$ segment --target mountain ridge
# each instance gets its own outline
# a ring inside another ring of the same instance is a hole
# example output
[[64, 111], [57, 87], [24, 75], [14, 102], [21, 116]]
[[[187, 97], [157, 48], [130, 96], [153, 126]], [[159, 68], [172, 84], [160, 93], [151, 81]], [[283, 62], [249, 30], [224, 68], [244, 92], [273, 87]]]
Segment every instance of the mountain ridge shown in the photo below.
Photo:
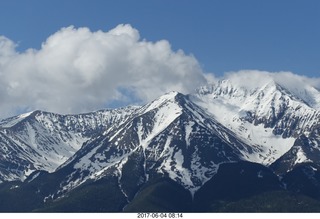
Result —
[[[102, 132], [106, 131], [110, 118], [116, 121], [121, 119], [120, 115], [118, 119], [115, 115], [111, 118], [109, 114], [116, 114], [121, 112], [121, 109], [114, 110], [104, 110], [91, 113], [76, 115], [61, 115], [38, 110], [17, 116], [1, 121], [0, 132], [4, 136], [12, 143], [5, 144], [1, 149], [8, 150], [8, 146], [12, 145], [17, 147], [11, 151], [21, 150], [15, 156], [23, 156], [28, 164], [18, 173], [12, 179], [24, 178], [31, 172], [27, 169], [34, 170], [40, 170], [53, 171], [67, 159], [73, 155], [82, 145], [86, 141], [91, 137], [97, 135]], [[126, 109], [128, 109], [128, 113], [135, 110], [135, 108], [128, 108], [124, 108], [124, 115]], [[12, 160], [14, 164], [14, 159], [8, 158], [9, 164]], [[32, 165], [31, 169], [26, 166]], [[6, 160], [7, 158], [3, 156], [3, 160]], [[38, 169], [35, 165], [40, 165]]]
[[[0, 179], [3, 183], [17, 180], [26, 182], [22, 184], [48, 182], [50, 189], [38, 188], [42, 195], [40, 199], [47, 203], [64, 198], [87, 185], [110, 181], [110, 185], [126, 204], [130, 203], [142, 187], [152, 181], [156, 181], [160, 178], [169, 178], [189, 192], [192, 197], [206, 184], [214, 178], [222, 165], [230, 163], [248, 162], [261, 164], [278, 174], [280, 178], [302, 165], [310, 165], [318, 171], [320, 164], [320, 112], [318, 108], [320, 92], [307, 87], [309, 92], [292, 91], [271, 79], [255, 85], [243, 86], [228, 80], [224, 80], [201, 87], [194, 93], [186, 95], [176, 92], [170, 92], [142, 106], [130, 106], [117, 109], [103, 110], [77, 115], [61, 115], [37, 110], [0, 121], [0, 148], [2, 155], [0, 162]], [[258, 167], [248, 167], [258, 170], [251, 177], [261, 177]]]

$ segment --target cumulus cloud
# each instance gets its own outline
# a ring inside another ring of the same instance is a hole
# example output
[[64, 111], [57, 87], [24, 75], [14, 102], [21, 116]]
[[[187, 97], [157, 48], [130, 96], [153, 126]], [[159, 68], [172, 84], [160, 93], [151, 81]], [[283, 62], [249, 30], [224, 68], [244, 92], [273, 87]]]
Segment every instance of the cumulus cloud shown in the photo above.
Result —
[[21, 53], [16, 51], [16, 44], [6, 37], [0, 36], [0, 102], [0, 117], [11, 115], [23, 111], [39, 109], [62, 113], [77, 113], [102, 108], [115, 101], [126, 103], [137, 101], [141, 103], [149, 101], [167, 92], [174, 90], [184, 93], [188, 93], [206, 82], [206, 78], [203, 73], [197, 60], [191, 55], [186, 55], [182, 50], [173, 51], [168, 41], [164, 40], [153, 42], [141, 39], [138, 31], [129, 25], [120, 25], [107, 32], [99, 31], [93, 32], [86, 28], [76, 28], [72, 26], [63, 28], [49, 37], [42, 45], [40, 50], [30, 49]]

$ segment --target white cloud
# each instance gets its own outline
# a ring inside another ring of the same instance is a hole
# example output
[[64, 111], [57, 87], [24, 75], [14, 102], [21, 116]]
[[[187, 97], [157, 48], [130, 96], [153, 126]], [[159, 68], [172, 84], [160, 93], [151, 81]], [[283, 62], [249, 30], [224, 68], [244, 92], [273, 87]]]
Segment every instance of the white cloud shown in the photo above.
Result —
[[242, 70], [234, 72], [228, 72], [221, 78], [216, 79], [215, 81], [225, 79], [230, 80], [234, 84], [252, 89], [258, 88], [265, 85], [267, 83], [273, 81], [290, 90], [293, 90], [297, 88], [305, 88], [305, 86], [308, 86], [320, 89], [320, 78], [311, 78], [306, 76], [295, 74], [291, 72], [284, 71], [276, 72], [272, 72], [256, 70]]
[[[207, 82], [212, 82], [222, 79], [210, 74], [204, 74], [197, 60], [191, 55], [186, 55], [182, 50], [172, 51], [169, 41], [163, 40], [152, 42], [140, 38], [139, 31], [128, 25], [120, 25], [107, 32], [99, 31], [93, 32], [86, 28], [76, 28], [72, 26], [63, 28], [49, 37], [42, 45], [40, 50], [30, 49], [23, 52], [17, 52], [15, 43], [4, 36], [0, 36], [0, 118], [35, 109], [40, 109], [60, 113], [76, 113], [100, 109], [112, 103], [129, 104], [148, 102], [169, 91], [178, 91], [184, 93], [188, 93]], [[320, 89], [320, 78], [310, 78], [288, 72], [272, 72], [253, 70], [242, 70], [237, 72], [226, 73], [223, 77], [244, 86], [253, 88], [261, 86], [268, 80], [273, 80], [289, 88], [293, 88], [306, 84]]]
[[173, 90], [188, 93], [206, 81], [205, 77], [198, 62], [193, 56], [184, 54], [183, 51], [173, 51], [168, 41], [164, 40], [153, 42], [141, 39], [138, 31], [129, 25], [120, 25], [107, 32], [99, 31], [93, 32], [86, 28], [75, 28], [71, 26], [60, 30], [49, 37], [42, 45], [40, 50], [30, 49], [21, 53], [17, 53], [15, 43], [8, 39], [0, 36], [0, 102], [0, 117], [16, 114], [18, 111], [40, 109], [61, 113], [76, 113], [98, 109], [113, 101], [123, 101], [130, 104], [134, 100], [149, 101], [169, 91]]
[[255, 89], [264, 85], [269, 81], [273, 80], [272, 77], [272, 73], [266, 71], [250, 70], [243, 70], [235, 72], [230, 72], [226, 73], [224, 77], [227, 79], [231, 81], [231, 83], [237, 86], [241, 87], [245, 87], [251, 89]]
[[1, 65], [5, 64], [11, 56], [15, 55], [15, 49], [16, 45], [9, 39], [3, 36], [0, 36], [0, 65]]

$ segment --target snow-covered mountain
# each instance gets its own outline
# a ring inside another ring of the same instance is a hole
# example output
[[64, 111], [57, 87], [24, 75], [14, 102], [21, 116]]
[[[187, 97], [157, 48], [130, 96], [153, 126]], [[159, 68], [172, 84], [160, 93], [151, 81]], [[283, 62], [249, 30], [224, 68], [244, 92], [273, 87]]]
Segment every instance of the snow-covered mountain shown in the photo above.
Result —
[[35, 111], [10, 118], [0, 121], [0, 151], [1, 155], [0, 162], [0, 181], [23, 180], [31, 173], [36, 170], [44, 170], [49, 172], [53, 171], [80, 149], [83, 143], [95, 136], [111, 130], [115, 128], [133, 112], [137, 109], [134, 107], [128, 107], [114, 110], [103, 110], [91, 113], [76, 115], [62, 115], [40, 111]]
[[[129, 174], [133, 174], [138, 177], [134, 183], [139, 186], [157, 175], [167, 176], [175, 180], [193, 193], [215, 174], [220, 163], [239, 161], [256, 152], [252, 147], [238, 140], [232, 132], [225, 128], [181, 93], [171, 92], [142, 107], [131, 115], [129, 119], [116, 129], [88, 142], [69, 160], [60, 167], [69, 171], [61, 189], [67, 191], [89, 179], [98, 179], [112, 173], [117, 176], [120, 186], [124, 176], [124, 168], [130, 163], [132, 170]], [[124, 194], [128, 193], [124, 190]]]
[[234, 132], [239, 139], [250, 145], [261, 149], [261, 152], [252, 157], [248, 157], [248, 161], [260, 163], [267, 165], [271, 164], [291, 149], [295, 142], [301, 135], [312, 136], [320, 122], [320, 92], [312, 86], [301, 82], [299, 87], [295, 87], [289, 86], [282, 81], [267, 75], [261, 74], [259, 83], [254, 84], [250, 84], [250, 81], [240, 81], [233, 78], [224, 79], [212, 84], [199, 88], [197, 93], [190, 96], [191, 100], [205, 110], [224, 126]]
[[247, 161], [265, 165], [279, 174], [283, 174], [304, 163], [313, 163], [312, 169], [320, 166], [320, 91], [304, 81], [288, 81], [270, 74], [260, 74], [252, 82], [249, 76], [245, 74], [238, 78], [232, 75], [199, 88], [196, 92], [186, 95], [176, 92], [167, 93], [152, 102], [140, 107], [129, 107], [111, 110], [105, 110], [79, 115], [61, 115], [40, 111], [36, 111], [0, 121], [0, 180], [7, 181], [28, 179], [26, 183], [36, 180], [37, 170], [43, 170], [49, 172], [50, 179], [55, 178], [54, 188], [43, 195], [43, 202], [60, 197], [80, 186], [107, 178], [115, 181], [117, 188], [128, 203], [136, 194], [140, 187], [157, 178], [167, 177], [194, 194], [217, 173], [221, 164]]

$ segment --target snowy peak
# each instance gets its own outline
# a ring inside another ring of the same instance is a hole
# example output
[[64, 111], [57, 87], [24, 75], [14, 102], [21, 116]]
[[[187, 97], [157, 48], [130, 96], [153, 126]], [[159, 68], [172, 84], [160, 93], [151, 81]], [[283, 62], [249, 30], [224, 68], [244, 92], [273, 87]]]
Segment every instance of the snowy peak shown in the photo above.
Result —
[[[247, 120], [256, 124], [264, 124], [268, 127], [274, 127], [277, 121], [282, 119], [286, 113], [294, 114], [297, 117], [301, 117], [307, 114], [314, 119], [319, 115], [320, 97], [320, 92], [315, 88], [301, 79], [299, 84], [298, 78], [288, 82], [276, 75], [270, 75], [258, 74], [262, 78], [255, 84], [247, 78], [249, 73], [246, 72], [242, 78], [238, 75], [215, 82], [199, 88], [195, 94], [191, 95], [194, 101], [206, 108], [209, 112], [218, 117], [224, 114], [230, 115], [239, 115], [239, 117]], [[253, 74], [253, 80], [257, 79], [257, 75]], [[312, 121], [314, 124], [319, 121], [316, 119]], [[250, 81], [241, 81], [244, 78]], [[220, 111], [218, 105], [222, 106]]]
[[7, 128], [11, 127], [20, 122], [26, 118], [28, 118], [34, 111], [26, 113], [16, 116], [12, 117], [6, 119], [0, 120], [0, 127], [3, 128]]
[[164, 106], [165, 105], [177, 104], [178, 102], [176, 101], [180, 98], [179, 97], [183, 96], [182, 94], [178, 92], [173, 91], [168, 93], [167, 93], [161, 96], [153, 101], [149, 104], [148, 104], [141, 108], [141, 110], [144, 114], [145, 113], [154, 109], [160, 108]]
[[249, 161], [256, 162], [269, 165], [289, 150], [293, 145], [296, 138], [302, 134], [308, 136], [313, 129], [320, 123], [320, 110], [319, 112], [320, 92], [303, 78], [287, 73], [276, 74], [260, 72], [245, 71], [240, 73], [227, 75], [224, 79], [219, 80], [198, 89], [195, 94], [190, 94], [190, 99], [208, 113], [225, 127], [236, 133], [237, 137], [250, 145], [254, 145], [258, 147], [262, 150], [258, 159], [249, 159]]
[[289, 93], [293, 94], [291, 95], [297, 98], [297, 100], [300, 100], [306, 104], [310, 107], [316, 109], [316, 110], [320, 110], [320, 93], [318, 89], [307, 84], [303, 84], [301, 88], [300, 86], [285, 88], [287, 87], [283, 86], [288, 92]]
[[214, 96], [234, 98], [241, 98], [250, 96], [255, 94], [272, 90], [280, 92], [284, 95], [286, 95], [292, 99], [304, 103], [310, 107], [316, 109], [320, 110], [320, 93], [318, 89], [312, 85], [311, 79], [296, 75], [287, 72], [273, 73], [257, 71], [243, 71], [229, 74], [224, 77], [198, 89], [197, 93], [201, 95], [206, 95], [211, 94], [214, 98]]
[[315, 88], [307, 85], [303, 88], [299, 87], [287, 87], [279, 83], [274, 80], [270, 80], [263, 84], [260, 83], [261, 86], [246, 86], [237, 84], [233, 84], [231, 80], [222, 80], [215, 83], [209, 84], [198, 89], [196, 93], [201, 96], [211, 96], [212, 99], [219, 98], [229, 99], [229, 101], [237, 101], [237, 104], [243, 105], [243, 100], [248, 106], [248, 102], [253, 99], [259, 100], [263, 101], [265, 98], [274, 99], [279, 99], [284, 98], [304, 104], [310, 107], [310, 108], [319, 109], [320, 103], [320, 92]]

